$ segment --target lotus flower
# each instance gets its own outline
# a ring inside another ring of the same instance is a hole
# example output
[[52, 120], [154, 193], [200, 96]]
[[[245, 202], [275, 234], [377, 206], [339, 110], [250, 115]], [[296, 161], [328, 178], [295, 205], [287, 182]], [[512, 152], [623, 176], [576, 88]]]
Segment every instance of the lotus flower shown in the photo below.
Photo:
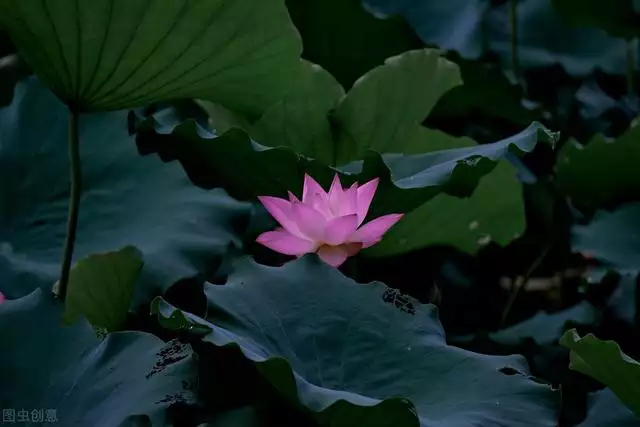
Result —
[[361, 186], [356, 183], [350, 187], [343, 189], [338, 175], [336, 173], [328, 193], [310, 175], [305, 175], [302, 200], [298, 199], [293, 193], [289, 192], [289, 200], [265, 196], [258, 198], [269, 213], [280, 223], [281, 227], [273, 231], [266, 232], [257, 237], [257, 242], [279, 253], [299, 257], [308, 253], [316, 253], [325, 262], [334, 267], [338, 267], [362, 249], [367, 248], [379, 242], [387, 231], [402, 218], [403, 214], [391, 214], [379, 217], [363, 225], [366, 216], [378, 186], [379, 179], [377, 178]]
[[2, 304], [6, 299], [4, 295], [3, 296], [2, 292], [0, 292], [0, 304]]

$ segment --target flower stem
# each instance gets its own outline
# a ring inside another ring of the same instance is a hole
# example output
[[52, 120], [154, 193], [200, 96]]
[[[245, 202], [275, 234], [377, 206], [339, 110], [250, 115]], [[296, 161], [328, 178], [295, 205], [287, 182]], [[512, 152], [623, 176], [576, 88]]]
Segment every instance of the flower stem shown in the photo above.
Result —
[[72, 108], [70, 111], [69, 121], [68, 148], [70, 167], [70, 195], [68, 213], [67, 231], [62, 261], [58, 292], [57, 293], [60, 299], [64, 300], [66, 296], [76, 237], [79, 213], [82, 185], [82, 176], [80, 155], [79, 120], [79, 114], [77, 110]]
[[517, 278], [512, 285], [508, 301], [504, 309], [501, 317], [500, 326], [504, 326], [513, 306], [522, 287], [524, 287], [549, 253], [552, 248], [551, 244], [548, 244], [530, 266], [523, 276]]

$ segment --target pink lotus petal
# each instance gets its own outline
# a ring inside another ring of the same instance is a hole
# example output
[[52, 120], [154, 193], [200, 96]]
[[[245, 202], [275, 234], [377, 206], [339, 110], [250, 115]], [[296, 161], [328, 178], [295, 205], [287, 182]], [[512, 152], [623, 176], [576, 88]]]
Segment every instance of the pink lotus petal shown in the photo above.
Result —
[[371, 204], [378, 187], [379, 182], [379, 178], [376, 178], [363, 185], [358, 188], [357, 203], [359, 225], [362, 224], [366, 217]]
[[300, 201], [296, 196], [295, 194], [290, 191], [288, 191], [289, 202], [290, 201], [292, 203], [296, 202], [300, 202]]
[[304, 238], [292, 216], [293, 210], [292, 203], [286, 200], [269, 196], [262, 196], [258, 198], [267, 211], [271, 214], [274, 219], [279, 222], [282, 227], [290, 233], [298, 237]]
[[329, 245], [340, 245], [346, 242], [349, 237], [355, 232], [358, 226], [358, 218], [357, 213], [336, 218], [328, 222], [325, 228], [324, 242], [325, 242]]
[[338, 215], [341, 216], [349, 215], [353, 214], [357, 214], [358, 210], [357, 206], [358, 196], [358, 186], [355, 182], [349, 189], [343, 191], [339, 205], [338, 211]]
[[278, 230], [262, 233], [256, 240], [257, 242], [277, 252], [287, 255], [300, 256], [307, 253], [314, 252], [316, 247], [314, 243], [308, 240], [297, 237], [282, 229], [276, 229]]
[[326, 245], [319, 248], [317, 253], [320, 258], [326, 263], [336, 268], [343, 264], [347, 259], [349, 255], [346, 249], [339, 246], [330, 246]]
[[327, 222], [335, 218], [335, 216], [331, 210], [329, 204], [324, 200], [319, 199], [320, 196], [316, 196], [316, 200], [312, 203], [313, 208], [317, 211], [324, 217]]
[[308, 204], [312, 205], [316, 199], [316, 195], [320, 197], [320, 199], [327, 199], [327, 194], [320, 184], [310, 176], [307, 174], [305, 174], [304, 181], [302, 203]]
[[0, 292], [0, 304], [2, 304], [6, 299], [4, 295]]
[[293, 203], [292, 217], [295, 221], [303, 237], [313, 241], [320, 242], [324, 239], [324, 234], [327, 223], [323, 215], [311, 206], [301, 203]]
[[350, 236], [349, 241], [354, 242], [363, 242], [363, 248], [367, 248], [379, 242], [384, 234], [404, 216], [403, 214], [390, 214], [375, 219], [367, 223], [357, 230], [354, 234]]
[[330, 207], [332, 212], [336, 215], [338, 214], [339, 208], [342, 198], [342, 192], [343, 194], [342, 186], [340, 181], [339, 174], [336, 173], [332, 182], [328, 195], [328, 199]]
[[353, 256], [355, 255], [363, 249], [363, 247], [362, 243], [347, 243], [340, 246], [345, 249], [348, 255], [349, 256]]

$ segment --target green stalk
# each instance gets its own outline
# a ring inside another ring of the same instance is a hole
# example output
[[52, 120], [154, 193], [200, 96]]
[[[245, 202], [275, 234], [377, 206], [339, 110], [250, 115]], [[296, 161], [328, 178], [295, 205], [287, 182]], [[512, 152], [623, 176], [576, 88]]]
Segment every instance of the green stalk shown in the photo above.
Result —
[[68, 212], [67, 232], [66, 237], [60, 275], [59, 286], [57, 290], [57, 294], [60, 299], [64, 300], [66, 296], [76, 237], [79, 213], [82, 185], [82, 178], [80, 154], [79, 121], [79, 112], [75, 109], [70, 109], [68, 143], [68, 150], [70, 166], [70, 196]]
[[548, 244], [530, 266], [519, 282], [516, 277], [516, 279], [512, 285], [511, 292], [509, 296], [509, 299], [502, 313], [500, 325], [503, 327], [522, 287], [524, 287], [531, 277], [535, 272], [549, 253], [552, 248], [552, 244]]

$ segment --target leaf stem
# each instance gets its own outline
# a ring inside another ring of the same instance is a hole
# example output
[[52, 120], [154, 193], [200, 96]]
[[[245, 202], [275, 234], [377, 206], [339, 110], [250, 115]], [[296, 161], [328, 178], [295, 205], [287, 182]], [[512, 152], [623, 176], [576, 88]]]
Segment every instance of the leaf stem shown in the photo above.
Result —
[[68, 213], [67, 231], [62, 261], [58, 292], [57, 293], [60, 299], [64, 300], [66, 296], [76, 237], [82, 186], [82, 175], [80, 153], [79, 122], [79, 114], [76, 108], [70, 108], [68, 142], [68, 150], [70, 166], [70, 195]]
[[517, 81], [519, 78], [519, 70], [518, 47], [518, 31], [517, 0], [509, 0], [509, 11], [510, 33], [510, 42], [511, 64], [512, 71]]
[[509, 299], [503, 311], [500, 324], [503, 327], [522, 287], [526, 285], [532, 275], [538, 268], [549, 253], [553, 245], [548, 244], [530, 266], [523, 276], [516, 278], [512, 286], [512, 291], [509, 297]]

